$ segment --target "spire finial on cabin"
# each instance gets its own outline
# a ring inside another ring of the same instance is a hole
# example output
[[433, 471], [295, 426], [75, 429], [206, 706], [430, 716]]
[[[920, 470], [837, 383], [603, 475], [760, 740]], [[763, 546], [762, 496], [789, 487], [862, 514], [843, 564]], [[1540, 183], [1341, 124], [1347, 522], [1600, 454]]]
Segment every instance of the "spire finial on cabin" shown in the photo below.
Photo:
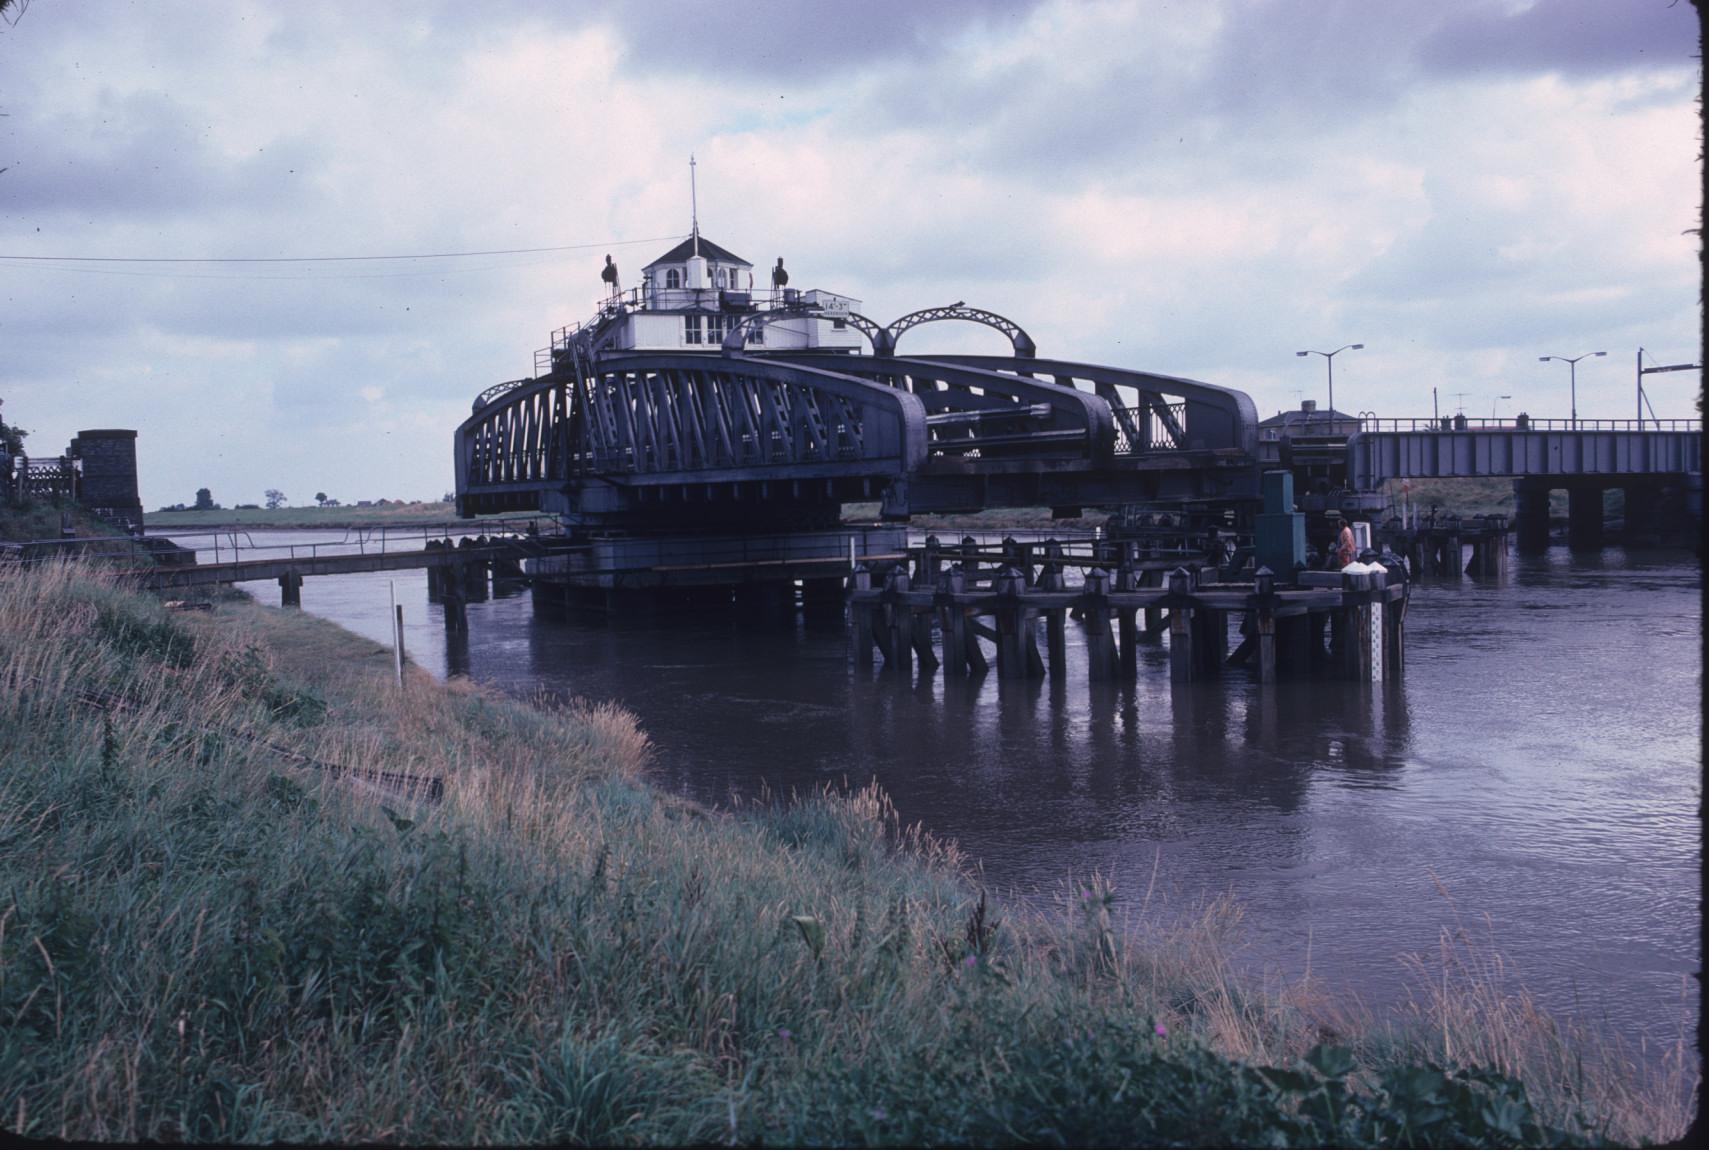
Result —
[[690, 166], [691, 170], [691, 232], [693, 240], [693, 252], [694, 256], [699, 256], [698, 243], [697, 192], [695, 176], [696, 160], [691, 152]]

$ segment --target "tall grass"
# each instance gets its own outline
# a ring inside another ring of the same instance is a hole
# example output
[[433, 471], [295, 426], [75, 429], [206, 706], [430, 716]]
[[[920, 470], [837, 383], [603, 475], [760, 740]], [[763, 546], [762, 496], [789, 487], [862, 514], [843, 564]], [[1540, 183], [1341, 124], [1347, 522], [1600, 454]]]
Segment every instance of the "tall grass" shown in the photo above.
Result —
[[[195, 616], [174, 614], [82, 567], [0, 573], [0, 1125], [27, 1137], [224, 1141], [954, 1143], [1565, 1143], [1674, 1137], [1684, 1118], [1596, 1075], [1561, 1080], [1497, 1049], [1437, 1045], [1436, 1016], [1423, 1004], [1422, 1026], [1359, 1030], [1318, 993], [1248, 987], [1233, 975], [1224, 938], [1235, 914], [1226, 902], [1167, 919], [1093, 879], [1067, 887], [1054, 913], [1025, 916], [985, 899], [955, 849], [903, 824], [876, 788], [711, 813], [646, 785], [647, 742], [627, 715], [611, 707], [525, 705], [414, 672], [398, 690], [384, 649], [310, 618], [231, 602]], [[443, 800], [417, 803], [361, 781], [382, 770], [442, 777]], [[1491, 1025], [1487, 1003], [1462, 990], [1450, 1033]], [[1503, 1015], [1498, 1022], [1520, 1044], [1533, 1019]]]

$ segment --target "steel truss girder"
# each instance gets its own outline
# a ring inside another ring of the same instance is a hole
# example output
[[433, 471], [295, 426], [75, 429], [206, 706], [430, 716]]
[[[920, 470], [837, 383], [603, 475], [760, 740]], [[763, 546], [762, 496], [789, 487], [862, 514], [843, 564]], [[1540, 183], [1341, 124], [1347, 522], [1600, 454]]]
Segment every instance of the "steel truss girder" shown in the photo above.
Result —
[[[1256, 459], [1258, 452], [1258, 415], [1252, 399], [1243, 392], [1190, 379], [1064, 360], [970, 355], [945, 355], [931, 358], [1002, 372], [1050, 374], [1059, 386], [1078, 388], [1078, 381], [1085, 381], [1109, 404], [1131, 454], [1154, 451], [1239, 450]], [[1120, 389], [1135, 393], [1132, 404]], [[1169, 403], [1168, 396], [1180, 397], [1182, 403]]]
[[[947, 357], [840, 356], [821, 353], [778, 353], [783, 362], [809, 364], [834, 361], [840, 371], [865, 375], [917, 396], [925, 407], [932, 433], [931, 444], [933, 455], [955, 454], [980, 460], [1037, 457], [1081, 459], [1096, 465], [1111, 459], [1116, 441], [1114, 420], [1108, 403], [1098, 396], [1050, 382], [950, 361]], [[953, 418], [977, 414], [980, 418]]]
[[691, 354], [609, 354], [510, 388], [457, 429], [456, 465], [459, 496], [505, 493], [510, 500], [526, 489], [561, 490], [581, 477], [640, 482], [703, 473], [715, 482], [833, 476], [886, 478], [916, 470], [928, 456], [926, 408], [914, 395], [864, 379], [804, 365]]

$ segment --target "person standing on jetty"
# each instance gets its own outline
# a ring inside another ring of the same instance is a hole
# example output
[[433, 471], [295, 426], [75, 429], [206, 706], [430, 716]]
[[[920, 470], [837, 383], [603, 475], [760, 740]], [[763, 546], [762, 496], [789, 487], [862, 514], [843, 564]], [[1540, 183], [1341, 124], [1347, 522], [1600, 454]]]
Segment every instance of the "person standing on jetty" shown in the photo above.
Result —
[[1338, 513], [1331, 513], [1332, 520], [1339, 522], [1340, 526], [1336, 541], [1330, 549], [1333, 568], [1338, 570], [1353, 562], [1356, 555], [1356, 549], [1354, 537], [1351, 527], [1346, 518]]

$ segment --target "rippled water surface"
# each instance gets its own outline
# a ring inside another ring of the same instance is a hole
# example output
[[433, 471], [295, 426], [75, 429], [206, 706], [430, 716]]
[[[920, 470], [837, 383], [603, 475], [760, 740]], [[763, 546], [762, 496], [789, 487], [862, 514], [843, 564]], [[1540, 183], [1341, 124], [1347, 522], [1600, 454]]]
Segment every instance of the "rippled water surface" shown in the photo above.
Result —
[[[946, 682], [940, 671], [905, 683], [854, 669], [840, 623], [758, 631], [723, 619], [575, 622], [536, 616], [526, 595], [470, 605], [468, 647], [448, 646], [439, 609], [427, 604], [424, 573], [313, 578], [303, 586], [303, 608], [386, 641], [389, 579], [405, 609], [409, 656], [436, 674], [463, 673], [507, 691], [614, 699], [636, 713], [657, 748], [658, 781], [704, 801], [877, 779], [907, 819], [960, 842], [994, 888], [1022, 897], [1048, 897], [1068, 876], [1101, 870], [1134, 902], [1150, 889], [1176, 907], [1230, 892], [1243, 908], [1247, 961], [1294, 978], [1305, 970], [1378, 1006], [1404, 995], [1403, 953], [1434, 951], [1442, 928], [1463, 922], [1502, 953], [1509, 971], [1553, 1010], [1604, 1017], [1625, 1035], [1667, 1039], [1696, 1024], [1697, 992], [1682, 980], [1699, 967], [1701, 662], [1700, 566], [1688, 553], [1607, 551], [1584, 557], [1559, 549], [1515, 561], [1507, 582], [1426, 583], [1411, 599], [1405, 680], [1372, 688], [1331, 682], [1260, 687], [1243, 672], [1182, 688], [1169, 683], [1166, 644], [1143, 648], [1137, 683], [1091, 685], [1078, 664], [1063, 682]], [[257, 597], [277, 603], [277, 589], [255, 584]], [[1085, 650], [1071, 623], [1070, 660]]]

